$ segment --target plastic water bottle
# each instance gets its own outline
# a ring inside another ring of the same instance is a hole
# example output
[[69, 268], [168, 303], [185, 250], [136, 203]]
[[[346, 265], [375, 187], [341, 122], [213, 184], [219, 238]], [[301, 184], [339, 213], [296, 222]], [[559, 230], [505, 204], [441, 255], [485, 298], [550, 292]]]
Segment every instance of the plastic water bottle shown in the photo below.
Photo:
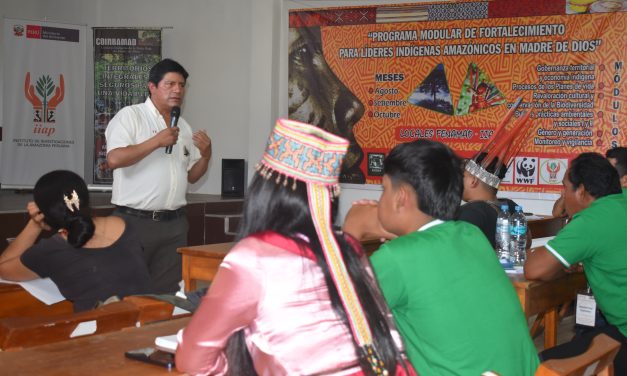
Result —
[[510, 217], [507, 204], [502, 204], [500, 212], [498, 214], [496, 222], [495, 241], [496, 253], [500, 262], [504, 268], [512, 268], [513, 264], [510, 255], [510, 232], [509, 228], [510, 224]]
[[510, 233], [510, 239], [511, 243], [510, 248], [510, 253], [514, 266], [522, 267], [525, 261], [527, 236], [527, 222], [521, 206], [516, 206], [515, 211], [510, 217], [509, 225]]

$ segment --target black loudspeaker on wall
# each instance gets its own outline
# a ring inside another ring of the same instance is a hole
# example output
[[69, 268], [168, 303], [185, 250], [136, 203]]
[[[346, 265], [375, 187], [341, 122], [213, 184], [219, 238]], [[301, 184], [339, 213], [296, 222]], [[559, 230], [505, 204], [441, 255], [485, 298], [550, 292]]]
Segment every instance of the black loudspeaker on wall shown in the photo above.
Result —
[[222, 159], [222, 188], [221, 195], [228, 197], [243, 197], [245, 188], [245, 159]]

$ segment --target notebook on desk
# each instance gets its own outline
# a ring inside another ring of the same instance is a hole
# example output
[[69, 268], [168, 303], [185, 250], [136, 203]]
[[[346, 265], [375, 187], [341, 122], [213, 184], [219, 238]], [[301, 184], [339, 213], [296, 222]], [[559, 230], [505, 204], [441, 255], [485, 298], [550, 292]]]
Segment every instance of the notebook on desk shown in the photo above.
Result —
[[174, 334], [172, 335], [156, 337], [155, 340], [155, 345], [158, 349], [169, 352], [174, 353], [176, 352], [176, 349], [178, 344], [177, 340], [177, 336], [178, 335]]

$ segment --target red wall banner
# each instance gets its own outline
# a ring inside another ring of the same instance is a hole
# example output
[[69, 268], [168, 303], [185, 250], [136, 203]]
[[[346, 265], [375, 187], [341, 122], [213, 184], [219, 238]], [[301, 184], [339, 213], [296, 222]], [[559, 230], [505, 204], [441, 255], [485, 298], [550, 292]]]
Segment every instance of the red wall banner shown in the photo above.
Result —
[[625, 124], [625, 37], [627, 17], [621, 3], [604, 0], [581, 6], [557, 1], [539, 6], [537, 1], [510, 1], [435, 3], [378, 7], [299, 10], [290, 12], [289, 51], [289, 117], [317, 125], [349, 139], [351, 144], [342, 175], [342, 182], [379, 184], [382, 173], [382, 159], [395, 144], [425, 138], [444, 142], [463, 157], [471, 157], [491, 135], [495, 127], [520, 96], [523, 100], [514, 117], [531, 112], [532, 125], [522, 149], [515, 158], [501, 186], [503, 190], [525, 192], [558, 192], [569, 161], [581, 152], [595, 151], [603, 153], [611, 147], [627, 144]]

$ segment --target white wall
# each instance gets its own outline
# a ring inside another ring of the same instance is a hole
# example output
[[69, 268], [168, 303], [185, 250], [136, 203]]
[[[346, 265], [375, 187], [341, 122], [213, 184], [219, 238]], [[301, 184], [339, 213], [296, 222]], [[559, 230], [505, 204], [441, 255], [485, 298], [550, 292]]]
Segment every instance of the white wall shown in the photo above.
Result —
[[[252, 176], [254, 166], [261, 157], [267, 136], [275, 120], [287, 113], [287, 56], [286, 47], [287, 13], [290, 8], [324, 7], [335, 5], [349, 6], [353, 5], [397, 2], [389, 0], [373, 1], [257, 0], [0, 0], [0, 13], [2, 17], [57, 21], [94, 26], [159, 26], [172, 27], [164, 30], [163, 56], [177, 59], [190, 73], [189, 86], [182, 114], [195, 129], [206, 128], [213, 141], [213, 156], [208, 174], [190, 189], [195, 193], [220, 193], [221, 158], [245, 158], [248, 162], [248, 177]], [[362, 197], [378, 198], [380, 191], [379, 186], [344, 185], [340, 209], [342, 218], [352, 201]], [[549, 213], [555, 196], [527, 195], [527, 199], [514, 198], [528, 211], [544, 214]], [[86, 95], [88, 101], [92, 100], [92, 77], [88, 72]], [[91, 45], [91, 29], [88, 33], [88, 50]], [[3, 58], [0, 53], [0, 69]], [[87, 117], [86, 124], [93, 123]]]

